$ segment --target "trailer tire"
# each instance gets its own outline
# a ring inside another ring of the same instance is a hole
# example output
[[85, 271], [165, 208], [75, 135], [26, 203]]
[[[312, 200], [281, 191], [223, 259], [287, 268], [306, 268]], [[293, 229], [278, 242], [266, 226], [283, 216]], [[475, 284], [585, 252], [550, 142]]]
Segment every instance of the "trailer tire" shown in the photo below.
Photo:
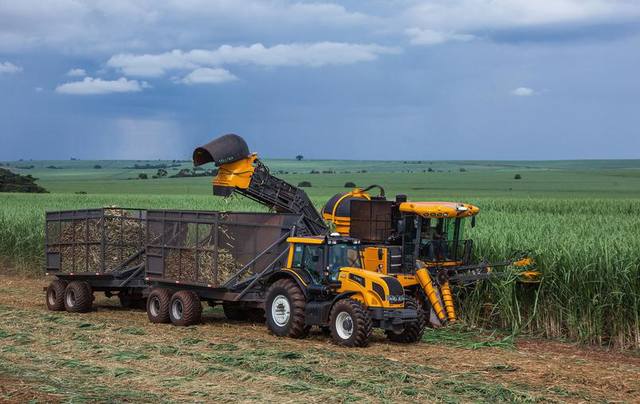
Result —
[[417, 321], [405, 324], [405, 328], [400, 334], [389, 330], [384, 332], [390, 341], [400, 343], [412, 343], [419, 342], [422, 338], [425, 326], [425, 317], [421, 305], [414, 299], [406, 296], [405, 304], [405, 308], [417, 310]]
[[305, 311], [306, 299], [299, 286], [292, 279], [280, 279], [273, 283], [268, 289], [265, 302], [265, 310], [266, 324], [269, 330], [274, 334], [282, 337], [287, 336], [293, 338], [305, 338], [311, 328], [305, 325]]
[[64, 296], [64, 304], [65, 308], [68, 312], [83, 313], [90, 311], [92, 308], [93, 298], [93, 293], [91, 287], [87, 282], [79, 281], [73, 281], [66, 286]]
[[150, 293], [147, 299], [147, 312], [148, 318], [151, 323], [169, 323], [170, 321], [169, 313], [172, 294], [171, 290], [164, 288], [154, 288]]
[[189, 326], [197, 324], [201, 322], [202, 307], [199, 296], [195, 292], [187, 290], [180, 290], [171, 297], [169, 313], [170, 319], [173, 324], [177, 326]]
[[51, 282], [47, 288], [46, 295], [46, 303], [48, 310], [53, 311], [65, 311], [64, 299], [65, 301], [65, 291], [67, 284], [66, 282], [60, 279], [56, 279]]
[[359, 301], [349, 298], [344, 298], [335, 303], [331, 310], [330, 319], [331, 335], [333, 340], [336, 344], [348, 347], [366, 347], [369, 343], [373, 328], [372, 321], [368, 312]]

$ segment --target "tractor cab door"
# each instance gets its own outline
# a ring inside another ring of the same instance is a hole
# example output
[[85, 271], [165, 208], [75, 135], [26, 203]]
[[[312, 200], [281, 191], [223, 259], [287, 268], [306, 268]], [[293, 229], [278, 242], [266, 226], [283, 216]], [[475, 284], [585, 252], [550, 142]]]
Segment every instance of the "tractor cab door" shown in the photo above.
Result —
[[294, 246], [292, 265], [292, 269], [296, 270], [299, 273], [311, 284], [321, 284], [324, 276], [323, 272], [325, 249], [326, 245], [310, 244], [301, 244], [299, 243]]

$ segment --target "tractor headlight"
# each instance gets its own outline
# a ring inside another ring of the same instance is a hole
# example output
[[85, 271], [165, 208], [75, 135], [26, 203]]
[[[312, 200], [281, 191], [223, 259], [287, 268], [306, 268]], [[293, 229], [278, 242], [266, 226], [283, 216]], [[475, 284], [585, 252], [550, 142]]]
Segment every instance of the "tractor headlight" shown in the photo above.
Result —
[[394, 304], [403, 303], [405, 300], [405, 296], [403, 295], [389, 295], [387, 299], [390, 302], [388, 303]]

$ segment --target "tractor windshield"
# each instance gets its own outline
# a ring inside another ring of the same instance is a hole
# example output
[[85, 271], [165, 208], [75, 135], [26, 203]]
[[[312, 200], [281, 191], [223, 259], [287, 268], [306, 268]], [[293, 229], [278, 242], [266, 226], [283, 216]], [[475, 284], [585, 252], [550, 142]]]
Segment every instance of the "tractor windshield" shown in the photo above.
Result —
[[352, 267], [361, 268], [360, 253], [358, 245], [343, 243], [331, 245], [329, 252], [328, 262], [330, 273], [335, 273], [344, 267]]

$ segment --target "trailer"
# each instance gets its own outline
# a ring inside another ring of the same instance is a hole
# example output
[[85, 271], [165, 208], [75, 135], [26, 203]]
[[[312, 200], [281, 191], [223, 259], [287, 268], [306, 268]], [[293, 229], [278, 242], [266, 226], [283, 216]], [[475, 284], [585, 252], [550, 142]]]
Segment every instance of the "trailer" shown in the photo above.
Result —
[[85, 312], [91, 309], [94, 291], [103, 292], [109, 297], [117, 295], [124, 307], [142, 306], [146, 293], [147, 286], [144, 281], [144, 272], [146, 241], [146, 210], [107, 207], [106, 208], [45, 212], [45, 274], [56, 277], [47, 289], [46, 303], [50, 310], [58, 311]]
[[[212, 306], [221, 305], [227, 318], [234, 320], [263, 319], [264, 281], [274, 272], [285, 266], [287, 247], [286, 239], [296, 234], [297, 229], [305, 227], [300, 216], [293, 214], [214, 212], [150, 210], [147, 214], [147, 243], [145, 279], [151, 290], [147, 306], [149, 320], [156, 323], [171, 322], [177, 325], [188, 325], [200, 322], [200, 301], [206, 301]], [[177, 301], [167, 310], [175, 293]]]

